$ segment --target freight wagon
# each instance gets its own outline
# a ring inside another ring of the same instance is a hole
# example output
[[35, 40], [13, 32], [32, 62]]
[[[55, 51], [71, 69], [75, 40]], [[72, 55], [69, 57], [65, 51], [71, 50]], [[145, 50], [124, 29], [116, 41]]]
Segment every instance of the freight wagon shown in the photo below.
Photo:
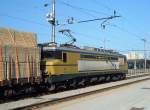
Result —
[[40, 83], [41, 81], [40, 62], [41, 52], [40, 48], [37, 47], [36, 39], [36, 35], [33, 33], [22, 32], [10, 29], [2, 28], [0, 30], [0, 92], [2, 93], [6, 90], [12, 88], [16, 90], [21, 89], [27, 86]]

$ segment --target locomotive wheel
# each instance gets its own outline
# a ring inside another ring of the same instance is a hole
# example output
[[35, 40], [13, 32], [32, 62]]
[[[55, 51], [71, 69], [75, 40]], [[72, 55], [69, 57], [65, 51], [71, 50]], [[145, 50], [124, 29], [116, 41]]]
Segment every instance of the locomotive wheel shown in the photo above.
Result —
[[10, 97], [14, 95], [14, 90], [10, 89], [8, 89], [4, 91], [4, 97]]
[[33, 91], [32, 87], [29, 87], [25, 89], [25, 94], [28, 94], [33, 92]]
[[93, 84], [97, 83], [98, 79], [98, 77], [93, 77], [90, 79], [90, 83], [94, 83]]
[[74, 79], [70, 80], [69, 79], [67, 86], [67, 88], [76, 88], [77, 86], [77, 81]]
[[77, 85], [78, 87], [82, 87], [86, 85], [85, 84], [86, 80], [84, 78], [80, 78], [78, 79], [77, 80]]
[[4, 90], [2, 90], [4, 89], [0, 90], [0, 97], [1, 99], [4, 95]]
[[55, 83], [55, 91], [63, 91], [67, 88], [66, 83], [67, 82], [58, 82], [60, 83]]
[[111, 76], [109, 75], [107, 76], [106, 77], [106, 82], [112, 81], [111, 80]]
[[112, 75], [112, 76], [111, 80], [114, 81], [118, 80], [117, 79], [117, 76], [116, 75]]
[[98, 78], [98, 82], [101, 83], [105, 81], [106, 77], [105, 76], [101, 76]]
[[56, 85], [55, 84], [51, 84], [48, 88], [48, 91], [54, 91], [56, 89]]

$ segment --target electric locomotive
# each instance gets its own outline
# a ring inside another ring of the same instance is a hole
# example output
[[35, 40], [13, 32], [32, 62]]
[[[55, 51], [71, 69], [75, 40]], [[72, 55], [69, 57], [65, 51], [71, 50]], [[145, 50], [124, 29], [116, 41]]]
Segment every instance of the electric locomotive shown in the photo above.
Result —
[[70, 45], [66, 45], [58, 46], [54, 45], [52, 46], [45, 45], [41, 46], [42, 53], [41, 54], [41, 69], [43, 73], [44, 81], [46, 83], [50, 85], [57, 85], [62, 84], [66, 86], [73, 86], [84, 85], [91, 82], [112, 81], [125, 79], [125, 78], [127, 71], [127, 64], [126, 57], [123, 55], [118, 53], [111, 50], [107, 50], [89, 47], [84, 48], [82, 49], [75, 46]]

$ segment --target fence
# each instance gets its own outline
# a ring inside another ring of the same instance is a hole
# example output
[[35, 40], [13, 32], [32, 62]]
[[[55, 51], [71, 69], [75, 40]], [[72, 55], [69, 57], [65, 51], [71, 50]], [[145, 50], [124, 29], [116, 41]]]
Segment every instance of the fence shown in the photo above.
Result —
[[134, 76], [139, 75], [150, 74], [150, 69], [128, 69], [128, 73], [127, 76]]

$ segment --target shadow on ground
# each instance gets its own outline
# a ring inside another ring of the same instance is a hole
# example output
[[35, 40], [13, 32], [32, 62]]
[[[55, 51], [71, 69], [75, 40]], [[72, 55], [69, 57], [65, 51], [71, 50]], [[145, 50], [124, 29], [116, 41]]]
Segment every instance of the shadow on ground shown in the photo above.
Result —
[[134, 107], [129, 110], [144, 110], [144, 108], [138, 108]]

